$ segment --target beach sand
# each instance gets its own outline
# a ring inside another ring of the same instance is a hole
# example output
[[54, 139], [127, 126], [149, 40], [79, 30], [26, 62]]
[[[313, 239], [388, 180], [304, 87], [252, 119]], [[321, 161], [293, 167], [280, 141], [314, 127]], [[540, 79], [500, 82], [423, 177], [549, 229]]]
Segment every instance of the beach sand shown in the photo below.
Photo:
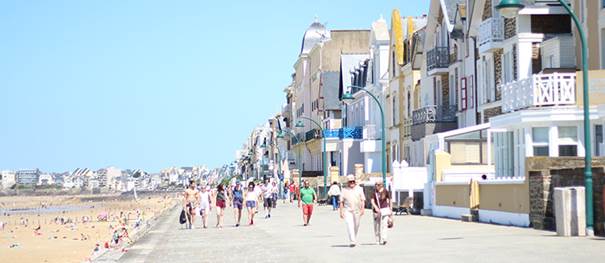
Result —
[[[0, 229], [0, 253], [2, 262], [85, 262], [90, 258], [97, 243], [102, 249], [106, 241], [110, 243], [115, 229], [120, 229], [122, 225], [119, 215], [123, 213], [122, 220], [127, 219], [126, 227], [131, 237], [136, 230], [133, 226], [137, 220], [137, 211], [142, 212], [142, 220], [148, 220], [159, 215], [164, 211], [172, 207], [176, 203], [175, 193], [165, 195], [145, 196], [134, 202], [133, 198], [123, 199], [118, 197], [104, 196], [44, 196], [29, 197], [25, 196], [13, 197], [0, 197], [0, 209], [38, 208], [43, 204], [50, 207], [65, 206], [57, 211], [31, 212], [27, 213], [12, 212], [8, 215], [0, 213], [0, 221], [5, 223], [4, 229]], [[107, 214], [109, 220], [105, 222], [99, 222], [96, 217], [100, 214]], [[65, 224], [56, 223], [56, 218], [73, 221]], [[85, 217], [93, 219], [89, 222], [82, 222]], [[40, 230], [34, 230], [40, 225]]]

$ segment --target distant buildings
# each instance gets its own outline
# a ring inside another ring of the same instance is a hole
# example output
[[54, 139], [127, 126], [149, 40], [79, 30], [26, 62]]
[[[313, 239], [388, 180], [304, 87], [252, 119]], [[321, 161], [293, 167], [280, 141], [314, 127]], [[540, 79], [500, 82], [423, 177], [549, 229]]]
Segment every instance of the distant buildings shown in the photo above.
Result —
[[19, 186], [32, 186], [37, 185], [41, 173], [39, 169], [35, 169], [33, 170], [20, 170], [16, 172], [16, 184]]

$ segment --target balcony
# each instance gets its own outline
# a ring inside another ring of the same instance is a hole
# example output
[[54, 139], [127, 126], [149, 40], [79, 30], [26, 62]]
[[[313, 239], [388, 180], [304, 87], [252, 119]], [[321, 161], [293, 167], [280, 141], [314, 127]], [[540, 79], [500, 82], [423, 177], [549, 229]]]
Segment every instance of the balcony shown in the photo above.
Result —
[[421, 139], [428, 135], [452, 130], [457, 128], [457, 124], [456, 111], [457, 105], [441, 106], [432, 105], [421, 108], [417, 110], [413, 111], [412, 119], [411, 134], [412, 140], [416, 141]]
[[443, 73], [447, 73], [449, 65], [449, 56], [447, 47], [435, 47], [427, 52], [427, 67], [428, 75], [433, 75]]
[[325, 129], [324, 132], [324, 137], [327, 139], [339, 139], [340, 137], [340, 129]]
[[318, 138], [320, 134], [319, 130], [315, 129], [313, 129], [306, 132], [305, 133], [305, 141], [309, 141]]
[[376, 140], [380, 139], [379, 128], [378, 130], [375, 124], [368, 124], [370, 125], [365, 125], [363, 128], [363, 139], [366, 140]]
[[443, 122], [456, 122], [456, 105], [444, 106], [439, 106], [433, 105], [431, 106], [427, 106], [414, 111], [413, 112], [412, 121], [413, 119], [413, 125], [428, 123]]
[[349, 127], [345, 127], [339, 130], [341, 130], [340, 138], [343, 139], [362, 139], [363, 137], [363, 131], [362, 127], [355, 127], [351, 128]]
[[498, 18], [493, 18], [493, 17], [483, 21], [480, 25], [478, 38], [479, 50], [480, 53], [485, 53], [493, 50], [499, 47], [499, 43], [504, 40], [504, 19], [500, 17]]
[[503, 112], [511, 112], [527, 108], [534, 107], [563, 106], [576, 104], [576, 73], [553, 73], [551, 74], [536, 74], [529, 78], [505, 84], [502, 88], [502, 108]]

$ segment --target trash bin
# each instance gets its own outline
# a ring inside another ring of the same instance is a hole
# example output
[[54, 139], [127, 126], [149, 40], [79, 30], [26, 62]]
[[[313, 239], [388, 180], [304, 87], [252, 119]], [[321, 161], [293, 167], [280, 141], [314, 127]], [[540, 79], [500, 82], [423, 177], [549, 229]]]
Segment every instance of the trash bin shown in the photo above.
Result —
[[585, 187], [558, 187], [554, 189], [554, 205], [556, 224], [556, 231], [559, 236], [586, 236], [585, 203]]

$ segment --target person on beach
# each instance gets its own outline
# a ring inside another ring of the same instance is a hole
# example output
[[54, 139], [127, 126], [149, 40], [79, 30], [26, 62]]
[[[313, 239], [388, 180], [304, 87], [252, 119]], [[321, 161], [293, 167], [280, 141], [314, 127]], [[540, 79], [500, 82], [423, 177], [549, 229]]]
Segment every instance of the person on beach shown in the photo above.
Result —
[[302, 201], [303, 223], [304, 226], [308, 226], [313, 212], [313, 205], [317, 199], [317, 197], [314, 189], [310, 187], [309, 188], [309, 183], [306, 179], [304, 182], [304, 187], [300, 189], [300, 195], [298, 199]]
[[248, 215], [249, 225], [253, 225], [254, 223], [254, 216], [256, 212], [255, 208], [256, 209], [259, 196], [259, 192], [255, 189], [255, 186], [253, 182], [248, 183], [248, 188], [245, 194], [245, 198], [246, 206], [248, 211]]
[[365, 199], [363, 189], [356, 184], [355, 175], [347, 175], [347, 187], [342, 190], [340, 197], [340, 217], [345, 220], [347, 227], [348, 234], [350, 242], [350, 247], [355, 247], [357, 243], [357, 237], [360, 224], [360, 220], [364, 213]]
[[336, 181], [330, 186], [328, 193], [328, 197], [329, 196], [333, 207], [333, 211], [337, 210], [339, 206], [339, 199], [341, 191], [340, 187]]
[[244, 199], [243, 198], [243, 192], [242, 187], [240, 182], [239, 182], [237, 183], [236, 183], [232, 191], [233, 206], [234, 210], [234, 214], [236, 221], [236, 225], [234, 226], [238, 227], [240, 226], [242, 211]]
[[387, 230], [390, 220], [392, 220], [392, 210], [390, 194], [385, 188], [382, 181], [375, 183], [375, 191], [371, 201], [374, 214], [374, 230], [377, 244], [386, 245], [387, 241]]
[[217, 223], [216, 227], [219, 228], [223, 228], [224, 211], [226, 207], [228, 202], [228, 198], [227, 193], [223, 184], [220, 184], [217, 186], [215, 198], [216, 199], [217, 217]]
[[196, 188], [196, 186], [194, 180], [190, 181], [189, 188], [187, 188], [184, 192], [184, 204], [183, 209], [185, 209], [187, 217], [187, 226], [190, 230], [191, 229], [193, 225], [196, 208], [198, 204], [199, 198], [199, 192]]
[[273, 206], [273, 188], [271, 184], [270, 184], [268, 180], [265, 180], [264, 185], [261, 187], [263, 195], [264, 200], [263, 205], [264, 211], [266, 212], [265, 219], [267, 219], [271, 217], [271, 210]]
[[208, 217], [211, 211], [211, 205], [212, 203], [211, 198], [210, 187], [208, 186], [203, 186], [202, 188], [201, 186], [200, 199], [200, 207], [199, 211], [202, 218], [202, 226], [203, 228], [207, 228]]

